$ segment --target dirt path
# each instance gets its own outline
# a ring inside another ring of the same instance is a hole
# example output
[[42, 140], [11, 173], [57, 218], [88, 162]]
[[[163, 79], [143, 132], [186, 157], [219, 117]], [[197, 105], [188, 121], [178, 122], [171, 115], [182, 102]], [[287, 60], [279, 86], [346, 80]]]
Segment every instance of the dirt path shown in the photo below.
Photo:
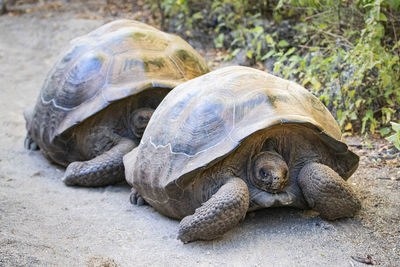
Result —
[[350, 181], [363, 201], [363, 210], [356, 218], [327, 222], [310, 212], [291, 209], [270, 209], [248, 214], [244, 223], [218, 240], [211, 242], [197, 242], [184, 245], [176, 239], [178, 222], [161, 216], [150, 207], [134, 207], [128, 202], [129, 189], [126, 185], [112, 186], [100, 189], [71, 188], [64, 186], [60, 179], [65, 170], [47, 162], [39, 152], [28, 152], [23, 147], [25, 132], [23, 109], [34, 104], [46, 74], [61, 50], [70, 39], [86, 33], [104, 23], [104, 19], [79, 19], [76, 13], [61, 12], [51, 16], [33, 12], [18, 16], [0, 16], [0, 23], [0, 177], [0, 266], [108, 266], [301, 266], [365, 266], [351, 257], [364, 257], [368, 254], [381, 266], [400, 266], [400, 165], [385, 142], [374, 140], [372, 150], [364, 149], [359, 138], [347, 139], [361, 157], [361, 166]]

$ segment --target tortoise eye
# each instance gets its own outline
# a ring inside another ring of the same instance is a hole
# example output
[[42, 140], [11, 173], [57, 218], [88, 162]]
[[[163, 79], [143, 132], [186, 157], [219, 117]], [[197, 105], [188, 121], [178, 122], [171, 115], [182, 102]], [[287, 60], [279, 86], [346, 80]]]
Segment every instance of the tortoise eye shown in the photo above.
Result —
[[140, 124], [141, 123], [146, 123], [148, 120], [149, 119], [143, 116], [139, 116], [138, 120]]
[[261, 177], [265, 177], [263, 178], [267, 177], [267, 173], [268, 174], [264, 169], [260, 169], [259, 173]]

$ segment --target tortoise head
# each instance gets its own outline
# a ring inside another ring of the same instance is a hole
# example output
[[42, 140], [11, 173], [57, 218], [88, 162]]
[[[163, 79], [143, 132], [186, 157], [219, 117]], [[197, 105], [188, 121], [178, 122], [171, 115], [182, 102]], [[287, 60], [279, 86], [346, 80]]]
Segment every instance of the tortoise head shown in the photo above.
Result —
[[130, 120], [130, 127], [134, 136], [135, 137], [139, 140], [141, 139], [143, 134], [152, 115], [154, 111], [154, 109], [150, 108], [140, 108], [135, 110], [131, 113]]
[[271, 193], [275, 193], [279, 192], [288, 184], [289, 176], [288, 166], [282, 157], [278, 153], [274, 152], [267, 151], [263, 151], [256, 155], [253, 159], [251, 166], [252, 169], [249, 171], [250, 175], [249, 179], [252, 184], [259, 189]]

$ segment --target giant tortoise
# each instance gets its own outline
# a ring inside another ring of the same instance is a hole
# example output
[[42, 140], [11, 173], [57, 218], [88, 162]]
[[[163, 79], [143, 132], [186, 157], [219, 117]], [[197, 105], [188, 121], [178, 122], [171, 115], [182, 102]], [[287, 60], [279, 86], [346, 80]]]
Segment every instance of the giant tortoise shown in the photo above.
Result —
[[67, 167], [63, 180], [68, 185], [93, 186], [103, 186], [124, 180], [122, 156], [137, 146], [150, 117], [154, 110], [171, 89], [183, 82], [203, 74], [209, 71], [207, 64], [193, 48], [178, 36], [165, 33], [145, 24], [129, 20], [117, 20], [101, 27], [84, 36], [72, 40], [68, 48], [50, 71], [39, 96], [35, 107], [24, 112], [28, 134], [25, 141], [25, 147], [29, 149], [39, 148], [48, 159], [56, 163]]
[[127, 182], [133, 187], [133, 201], [143, 199], [163, 215], [181, 220], [178, 238], [184, 242], [215, 239], [243, 220], [247, 211], [274, 206], [289, 206], [306, 209], [311, 208], [319, 212], [321, 217], [330, 220], [354, 215], [360, 208], [360, 202], [346, 181], [357, 168], [359, 157], [349, 150], [344, 142], [338, 125], [328, 110], [315, 96], [299, 85], [252, 68], [235, 66], [223, 68], [186, 82], [173, 89], [156, 110], [149, 122], [138, 148], [123, 156]]

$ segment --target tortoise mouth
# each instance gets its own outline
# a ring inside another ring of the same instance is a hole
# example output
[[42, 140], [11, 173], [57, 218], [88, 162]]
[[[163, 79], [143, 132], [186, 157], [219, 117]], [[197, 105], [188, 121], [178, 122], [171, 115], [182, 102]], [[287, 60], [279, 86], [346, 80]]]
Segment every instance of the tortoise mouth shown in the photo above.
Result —
[[270, 185], [265, 189], [262, 191], [265, 191], [269, 193], [277, 193], [282, 191], [288, 184], [288, 180], [289, 180], [287, 176], [282, 179], [279, 179], [279, 182], [274, 184], [274, 183]]
[[144, 133], [145, 129], [146, 128], [137, 128], [139, 129], [135, 129], [133, 132], [134, 136], [139, 139], [141, 139]]

